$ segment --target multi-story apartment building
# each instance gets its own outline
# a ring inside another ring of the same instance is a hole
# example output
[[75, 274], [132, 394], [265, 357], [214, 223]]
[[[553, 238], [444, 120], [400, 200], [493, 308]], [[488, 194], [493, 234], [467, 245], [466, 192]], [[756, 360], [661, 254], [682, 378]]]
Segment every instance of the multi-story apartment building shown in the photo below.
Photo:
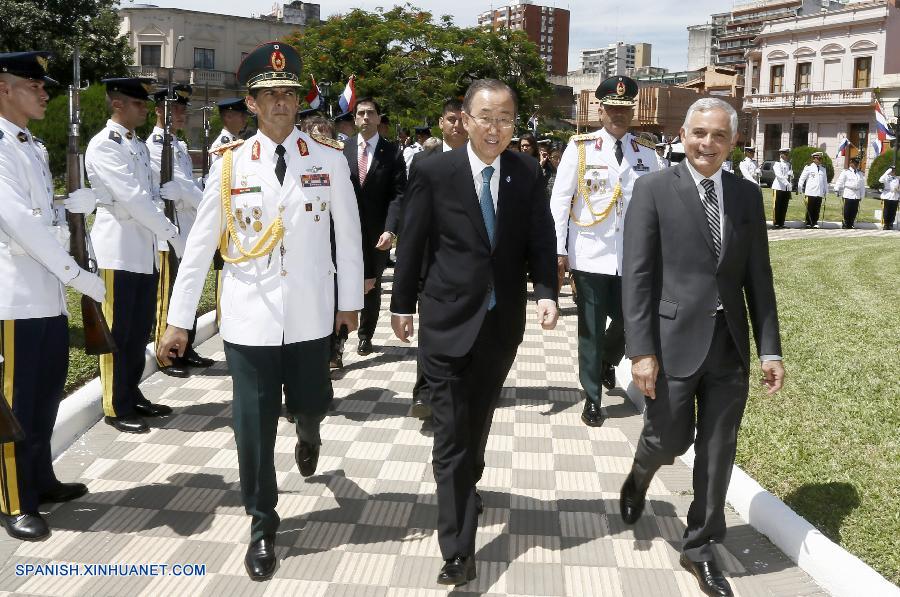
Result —
[[492, 30], [507, 29], [524, 31], [528, 37], [537, 47], [540, 55], [544, 62], [547, 76], [556, 75], [566, 75], [568, 70], [569, 32], [569, 24], [570, 14], [568, 10], [534, 4], [529, 0], [517, 0], [507, 5], [478, 14], [478, 25]]
[[808, 145], [817, 147], [834, 157], [843, 140], [848, 139], [851, 145], [845, 156], [834, 160], [836, 170], [844, 169], [850, 157], [861, 157], [864, 169], [871, 160], [871, 134], [875, 129], [874, 103], [878, 99], [889, 119], [895, 103], [900, 102], [900, 11], [895, 0], [875, 0], [850, 3], [841, 10], [794, 17], [767, 23], [756, 38], [756, 46], [748, 53], [747, 88], [742, 108], [754, 117], [756, 146], [762, 148], [765, 159], [773, 159], [780, 147]]
[[609, 45], [605, 48], [589, 49], [582, 50], [582, 64], [581, 73], [586, 74], [598, 74], [603, 79], [613, 76], [622, 75], [630, 75], [638, 68], [651, 66], [652, 45], [648, 43], [628, 44], [620, 41]]

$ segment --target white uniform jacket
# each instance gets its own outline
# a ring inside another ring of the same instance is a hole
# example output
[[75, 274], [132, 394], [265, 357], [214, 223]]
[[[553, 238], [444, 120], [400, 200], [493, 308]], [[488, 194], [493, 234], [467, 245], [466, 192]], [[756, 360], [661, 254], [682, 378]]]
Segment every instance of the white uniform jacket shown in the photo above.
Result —
[[51, 317], [67, 313], [63, 284], [69, 283], [81, 270], [63, 246], [68, 237], [64, 211], [53, 209], [53, 184], [43, 148], [36, 143], [29, 132], [0, 117], [0, 320], [9, 320]]
[[855, 200], [859, 200], [865, 197], [865, 176], [861, 171], [848, 168], [841, 172], [835, 185], [836, 193], [844, 199]]
[[[282, 216], [285, 237], [270, 255], [235, 264], [225, 263], [222, 275], [220, 334], [224, 340], [235, 344], [255, 346], [273, 346], [322, 338], [332, 333], [334, 325], [334, 277], [337, 273], [338, 310], [355, 311], [363, 307], [363, 269], [359, 213], [347, 163], [342, 153], [314, 140], [295, 128], [284, 142], [287, 171], [282, 187], [275, 174], [276, 144], [260, 132], [233, 150], [232, 174], [229, 183], [237, 237], [248, 251], [277, 216]], [[196, 221], [189, 237], [169, 306], [168, 323], [181, 328], [191, 328], [212, 257], [226, 227], [221, 197], [223, 159], [213, 165]], [[337, 266], [332, 261], [330, 223], [334, 221]], [[230, 241], [227, 256], [238, 257], [236, 247]]]
[[407, 174], [408, 174], [411, 167], [412, 160], [415, 154], [423, 151], [422, 145], [416, 142], [403, 149], [403, 157], [406, 164]]
[[153, 272], [158, 263], [157, 253], [159, 241], [174, 238], [178, 232], [177, 227], [165, 217], [158, 196], [158, 188], [154, 188], [149, 152], [144, 141], [121, 125], [109, 120], [105, 128], [90, 140], [85, 156], [86, 171], [98, 203], [96, 219], [91, 231], [91, 238], [99, 268], [127, 271], [146, 274]]
[[826, 168], [813, 163], [805, 166], [801, 174], [798, 184], [798, 191], [810, 197], [825, 197], [828, 187]]
[[883, 190], [880, 198], [885, 201], [896, 201], [900, 200], [900, 177], [893, 174], [893, 168], [889, 168], [879, 179], [879, 181], [883, 186]]
[[[550, 202], [555, 227], [558, 255], [568, 255], [570, 269], [592, 273], [615, 274], [621, 271], [624, 219], [635, 180], [646, 173], [658, 170], [657, 155], [653, 149], [640, 144], [635, 136], [627, 132], [622, 138], [623, 161], [620, 166], [615, 157], [615, 139], [605, 129], [595, 133], [575, 136], [569, 142], [558, 167]], [[604, 220], [592, 226], [580, 226], [574, 222], [588, 223], [597, 219], [578, 191], [579, 144], [585, 147], [585, 183], [594, 212], [601, 212], [610, 204], [616, 185], [620, 183], [622, 192], [622, 209], [613, 206]]]
[[759, 176], [758, 167], [755, 161], [748, 157], [746, 157], [740, 162], [739, 166], [742, 176], [747, 180], [759, 185]]
[[772, 184], [772, 189], [778, 191], [791, 191], [792, 187], [791, 180], [793, 176], [791, 164], [787, 161], [779, 160], [773, 164], [773, 170], [775, 178]]
[[239, 139], [239, 136], [235, 134], [231, 134], [227, 129], [223, 128], [222, 130], [209, 147], [209, 153], [210, 165], [216, 162], [221, 157], [218, 153], [214, 153], [218, 148], [224, 145], [229, 144]]
[[[178, 182], [181, 192], [179, 199], [175, 201], [176, 217], [176, 224], [182, 237], [186, 239], [195, 220], [203, 192], [193, 179], [193, 166], [186, 143], [176, 137], [173, 141], [173, 153], [174, 157], [173, 180]], [[160, 172], [164, 133], [163, 128], [155, 127], [147, 140], [147, 145], [150, 155], [154, 188], [160, 188]], [[167, 250], [167, 245], [163, 245], [162, 249]]]

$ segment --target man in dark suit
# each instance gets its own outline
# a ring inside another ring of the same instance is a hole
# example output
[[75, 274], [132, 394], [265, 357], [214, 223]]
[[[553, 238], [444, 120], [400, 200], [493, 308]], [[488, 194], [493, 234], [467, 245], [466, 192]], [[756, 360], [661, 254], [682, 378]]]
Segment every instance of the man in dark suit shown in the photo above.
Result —
[[[527, 275], [533, 280], [538, 319], [545, 330], [554, 328], [557, 321], [555, 239], [538, 161], [515, 152], [504, 151], [511, 140], [516, 114], [515, 93], [503, 82], [487, 79], [472, 83], [463, 101], [463, 123], [470, 141], [463, 147], [422, 160], [415, 169], [408, 189], [391, 303], [392, 326], [397, 337], [406, 343], [413, 334], [413, 315], [419, 295], [420, 356], [431, 394], [434, 429], [433, 465], [438, 497], [438, 538], [444, 562], [437, 580], [440, 584], [460, 585], [475, 578], [475, 533], [480, 502], [475, 486], [484, 470], [484, 451], [496, 402], [525, 330]], [[419, 293], [423, 259], [428, 269]]]
[[737, 435], [748, 394], [750, 365], [748, 315], [752, 323], [765, 384], [770, 395], [780, 390], [784, 379], [779, 328], [762, 198], [758, 185], [720, 169], [736, 137], [738, 119], [733, 107], [718, 99], [704, 98], [690, 106], [681, 133], [687, 159], [676, 166], [643, 177], [636, 182], [624, 229], [623, 299], [627, 355], [631, 358], [634, 382], [646, 397], [645, 422], [631, 471], [622, 488], [619, 506], [625, 523], [635, 524], [642, 512], [653, 473], [695, 444], [694, 499], [689, 509], [680, 564], [698, 579], [701, 590], [708, 595], [729, 596], [733, 593], [715, 561], [712, 545], [725, 536], [724, 504], [736, 449]]
[[381, 280], [398, 227], [402, 198], [406, 184], [406, 169], [402, 154], [396, 144], [381, 137], [378, 133], [381, 109], [375, 100], [367, 97], [359, 100], [354, 108], [355, 122], [360, 134], [345, 141], [343, 150], [351, 171], [351, 179], [356, 195], [361, 219], [365, 283], [365, 298], [364, 307], [360, 314], [358, 354], [365, 356], [373, 352], [372, 337], [376, 328], [381, 302]]

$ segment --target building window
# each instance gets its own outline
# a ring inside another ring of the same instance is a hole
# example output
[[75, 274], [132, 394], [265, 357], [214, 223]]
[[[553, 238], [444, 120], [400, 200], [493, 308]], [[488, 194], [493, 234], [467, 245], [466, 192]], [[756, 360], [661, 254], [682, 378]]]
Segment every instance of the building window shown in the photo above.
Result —
[[770, 74], [770, 93], [782, 93], [783, 89], [784, 65], [775, 65], [771, 67]]
[[797, 64], [797, 69], [795, 85], [795, 89], [798, 91], [807, 91], [811, 89], [811, 68], [812, 64], [808, 62]]
[[140, 65], [148, 67], [161, 67], [161, 45], [155, 44], [142, 44], [140, 47]]
[[854, 83], [856, 88], [865, 88], [870, 86], [871, 76], [871, 57], [860, 57], [855, 60], [854, 73]]
[[215, 67], [215, 53], [213, 49], [201, 48], [194, 47], [194, 68], [213, 70]]
[[799, 147], [809, 145], [809, 123], [798, 123], [794, 123], [792, 136], [791, 147]]

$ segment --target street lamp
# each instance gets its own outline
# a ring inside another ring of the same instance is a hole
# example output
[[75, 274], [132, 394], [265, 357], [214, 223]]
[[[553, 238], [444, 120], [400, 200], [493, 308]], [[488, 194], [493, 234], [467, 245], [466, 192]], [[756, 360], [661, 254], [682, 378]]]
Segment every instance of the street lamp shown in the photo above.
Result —
[[328, 116], [331, 117], [333, 116], [332, 112], [332, 108], [329, 100], [330, 94], [330, 90], [332, 83], [327, 81], [323, 81], [318, 83], [318, 85], [322, 99], [322, 101], [327, 108]]
[[864, 165], [865, 155], [866, 131], [860, 128], [859, 133], [859, 138], [858, 153], [857, 158], [859, 161], [859, 169], [863, 171]]

